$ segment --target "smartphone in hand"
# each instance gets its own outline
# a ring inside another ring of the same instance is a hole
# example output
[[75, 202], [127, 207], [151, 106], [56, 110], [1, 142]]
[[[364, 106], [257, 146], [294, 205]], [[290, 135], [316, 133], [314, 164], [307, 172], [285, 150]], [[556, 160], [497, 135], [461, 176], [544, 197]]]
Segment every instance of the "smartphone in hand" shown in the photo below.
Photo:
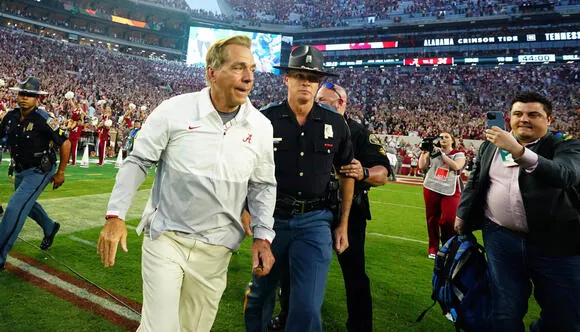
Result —
[[505, 130], [505, 124], [504, 113], [501, 111], [489, 111], [486, 113], [487, 127], [489, 129], [490, 129], [494, 126], [496, 126], [502, 129], [503, 130]]

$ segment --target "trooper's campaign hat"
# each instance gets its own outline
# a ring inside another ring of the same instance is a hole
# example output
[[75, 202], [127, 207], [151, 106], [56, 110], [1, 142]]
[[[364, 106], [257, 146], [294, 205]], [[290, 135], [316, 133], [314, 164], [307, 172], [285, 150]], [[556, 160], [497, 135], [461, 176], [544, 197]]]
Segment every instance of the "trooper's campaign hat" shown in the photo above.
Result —
[[19, 86], [9, 88], [9, 89], [14, 91], [37, 95], [47, 95], [48, 93], [40, 90], [40, 83], [39, 79], [35, 77], [29, 76], [23, 81], [19, 82]]
[[291, 70], [308, 72], [320, 75], [321, 76], [338, 76], [338, 75], [326, 72], [323, 71], [324, 56], [323, 56], [322, 52], [315, 47], [310, 45], [303, 45], [297, 47], [290, 53], [288, 66], [277, 66], [273, 67], [286, 71]]

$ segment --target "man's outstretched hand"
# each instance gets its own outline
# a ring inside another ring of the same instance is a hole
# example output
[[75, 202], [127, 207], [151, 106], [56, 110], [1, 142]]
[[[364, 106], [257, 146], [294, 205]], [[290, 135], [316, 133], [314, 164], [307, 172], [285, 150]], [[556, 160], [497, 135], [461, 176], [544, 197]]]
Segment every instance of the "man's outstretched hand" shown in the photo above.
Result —
[[97, 253], [101, 256], [101, 260], [105, 267], [109, 267], [115, 265], [115, 259], [119, 242], [123, 251], [128, 252], [126, 240], [127, 236], [127, 230], [124, 220], [117, 218], [109, 218], [100, 233], [97, 248]]
[[254, 273], [257, 278], [267, 275], [270, 271], [273, 265], [274, 265], [275, 259], [271, 251], [270, 245], [267, 240], [259, 239], [254, 239], [251, 250], [252, 252], [252, 268]]

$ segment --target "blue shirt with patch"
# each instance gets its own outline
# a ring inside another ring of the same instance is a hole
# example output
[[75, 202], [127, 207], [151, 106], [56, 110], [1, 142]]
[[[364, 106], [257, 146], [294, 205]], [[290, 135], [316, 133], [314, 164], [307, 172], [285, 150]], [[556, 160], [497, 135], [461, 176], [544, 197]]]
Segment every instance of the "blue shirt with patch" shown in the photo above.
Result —
[[33, 110], [29, 113], [21, 120], [21, 112], [20, 108], [17, 108], [7, 113], [0, 124], [0, 137], [6, 137], [6, 143], [16, 164], [20, 165], [24, 168], [36, 167], [40, 165], [40, 161], [42, 154], [48, 152], [52, 147], [57, 148], [61, 146], [67, 139], [65, 132], [59, 128], [58, 121], [42, 110], [37, 109]]

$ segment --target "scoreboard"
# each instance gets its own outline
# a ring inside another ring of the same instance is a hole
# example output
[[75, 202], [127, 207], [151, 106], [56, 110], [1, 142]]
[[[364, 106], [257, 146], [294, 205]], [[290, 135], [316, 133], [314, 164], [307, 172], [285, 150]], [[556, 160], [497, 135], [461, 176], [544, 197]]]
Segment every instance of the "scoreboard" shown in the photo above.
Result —
[[433, 58], [403, 58], [383, 59], [363, 60], [341, 61], [332, 61], [323, 63], [325, 67], [365, 66], [392, 66], [396, 65], [401, 66], [434, 66], [445, 65], [468, 64], [514, 64], [537, 63], [543, 63], [545, 64], [559, 62], [571, 62], [580, 61], [580, 55], [576, 54], [566, 54], [562, 55], [550, 54], [529, 54], [527, 55], [521, 55], [514, 57], [509, 56], [493, 57], [482, 57], [460, 58], [449, 57]]

